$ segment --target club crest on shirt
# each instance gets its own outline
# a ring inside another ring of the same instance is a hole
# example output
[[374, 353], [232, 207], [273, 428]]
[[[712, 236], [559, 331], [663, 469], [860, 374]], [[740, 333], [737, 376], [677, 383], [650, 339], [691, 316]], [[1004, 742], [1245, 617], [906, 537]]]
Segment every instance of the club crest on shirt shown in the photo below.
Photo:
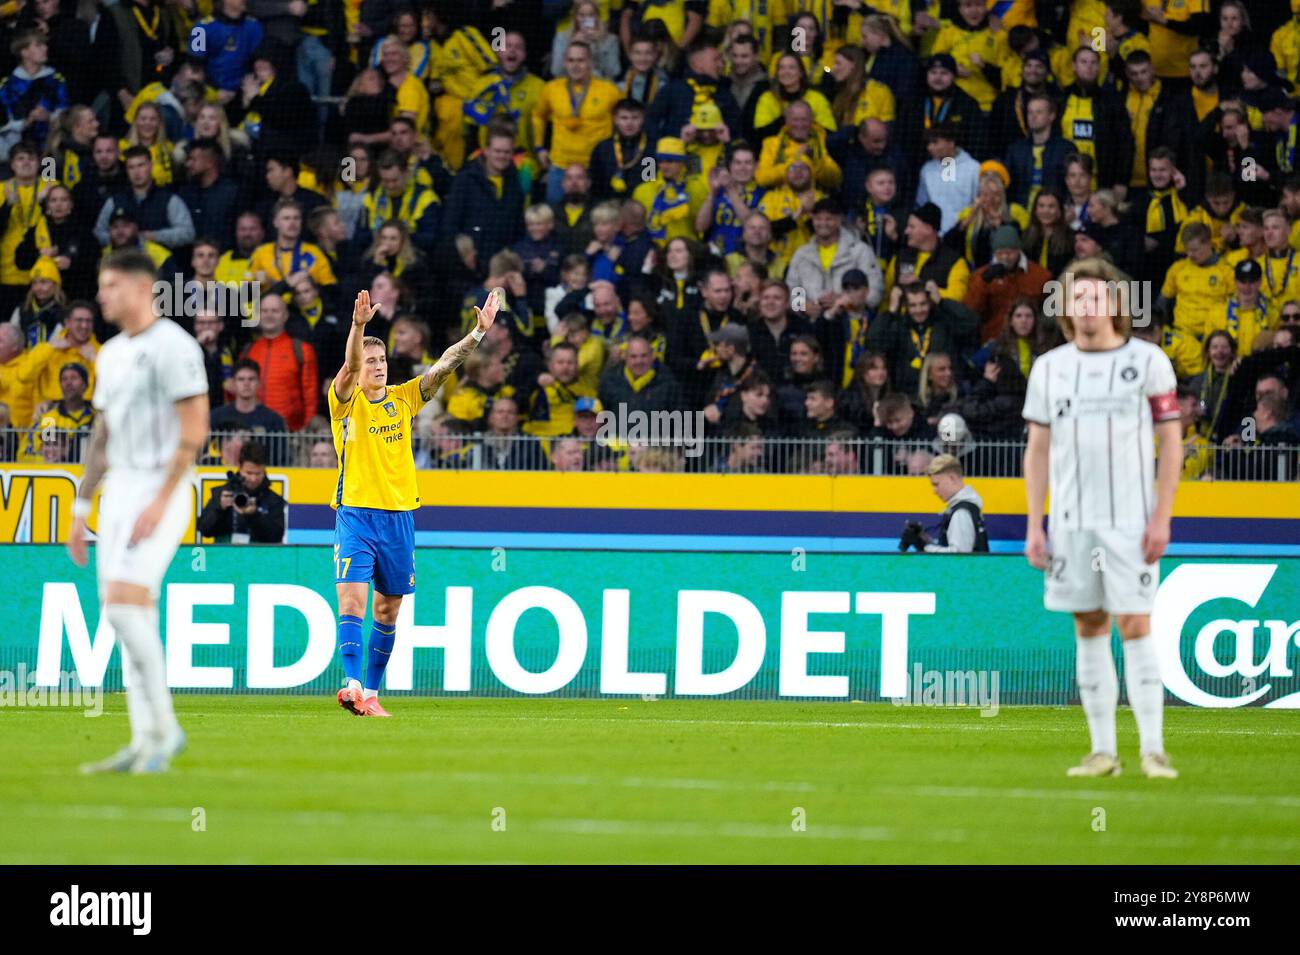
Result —
[[1130, 365], [1125, 367], [1120, 373], [1121, 379], [1126, 382], [1131, 382], [1137, 378], [1139, 373], [1135, 367]]
[[395, 403], [391, 401], [388, 401], [383, 404], [383, 407], [390, 417], [397, 417], [397, 412]]

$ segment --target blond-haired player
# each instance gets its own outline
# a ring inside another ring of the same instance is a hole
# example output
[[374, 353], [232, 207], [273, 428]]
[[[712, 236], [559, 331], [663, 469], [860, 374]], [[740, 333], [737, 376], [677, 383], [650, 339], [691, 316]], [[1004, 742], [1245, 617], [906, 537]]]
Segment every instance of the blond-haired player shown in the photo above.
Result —
[[[1030, 430], [1024, 468], [1028, 500], [1026, 554], [1033, 566], [1045, 570], [1045, 607], [1074, 614], [1080, 697], [1091, 735], [1091, 753], [1067, 773], [1072, 776], [1107, 776], [1120, 774], [1116, 729], [1118, 681], [1111, 649], [1112, 614], [1123, 639], [1126, 687], [1139, 729], [1142, 771], [1149, 777], [1176, 778], [1163, 746], [1163, 688], [1154, 640], [1150, 635], [1150, 615], [1159, 582], [1159, 561], [1170, 540], [1172, 507], [1182, 465], [1180, 418], [1173, 367], [1159, 347], [1131, 336], [1131, 322], [1122, 305], [1128, 279], [1107, 261], [1093, 257], [1072, 263], [1063, 273], [1065, 314], [1059, 319], [1069, 342], [1047, 353], [1032, 365], [1023, 414]], [[1049, 532], [1042, 530], [1048, 488], [1052, 499]], [[1155, 458], [1156, 438], [1160, 449], [1158, 467]]]
[[[371, 305], [367, 290], [357, 296], [344, 362], [329, 388], [328, 402], [338, 462], [338, 479], [331, 505], [336, 511], [334, 558], [339, 614], [338, 645], [345, 673], [345, 686], [337, 693], [338, 704], [356, 716], [389, 717], [378, 701], [378, 689], [395, 641], [396, 621], [404, 595], [415, 591], [414, 512], [420, 504], [412, 444], [415, 415], [431, 400], [449, 374], [475, 349], [493, 323], [504, 293], [495, 288], [481, 309], [475, 308], [476, 328], [449, 349], [421, 376], [389, 386], [385, 341], [365, 334], [365, 327], [380, 307]], [[375, 591], [368, 661], [362, 683], [362, 623], [372, 582]]]

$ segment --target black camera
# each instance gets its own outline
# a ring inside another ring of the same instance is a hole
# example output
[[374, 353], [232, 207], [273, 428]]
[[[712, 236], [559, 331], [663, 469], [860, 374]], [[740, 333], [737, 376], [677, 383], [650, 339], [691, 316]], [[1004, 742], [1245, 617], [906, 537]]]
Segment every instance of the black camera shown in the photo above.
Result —
[[899, 540], [898, 549], [902, 553], [914, 548], [919, 552], [924, 550], [925, 542], [923, 526], [919, 522], [913, 521], [906, 521]]
[[239, 509], [246, 508], [253, 499], [244, 489], [243, 481], [237, 473], [229, 470], [227, 474], [229, 484], [233, 485], [234, 494], [233, 499], [234, 506]]

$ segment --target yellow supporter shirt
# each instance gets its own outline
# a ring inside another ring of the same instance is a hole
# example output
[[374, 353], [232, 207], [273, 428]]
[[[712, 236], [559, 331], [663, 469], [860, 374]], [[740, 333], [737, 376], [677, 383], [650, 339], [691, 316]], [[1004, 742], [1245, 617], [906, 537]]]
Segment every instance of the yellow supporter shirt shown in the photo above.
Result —
[[327, 395], [335, 448], [339, 461], [338, 481], [330, 505], [335, 508], [341, 505], [393, 511], [412, 511], [420, 506], [413, 451], [414, 417], [426, 403], [420, 392], [420, 378], [414, 378], [402, 384], [386, 387], [383, 397], [375, 400], [368, 399], [360, 387], [355, 387], [348, 402], [340, 401], [331, 382]]
[[[96, 378], [94, 361], [89, 361], [74, 347], [56, 348], [52, 342], [66, 340], [66, 333], [61, 332], [54, 340], [34, 345], [26, 354], [26, 362], [19, 374], [20, 380], [30, 389], [30, 396], [35, 404], [47, 401], [57, 401], [63, 396], [60, 381], [62, 370], [66, 365], [76, 363], [86, 368], [88, 373], [88, 384], [84, 397], [88, 400], [92, 399]], [[90, 345], [97, 355], [100, 345], [92, 335]]]
[[975, 30], [967, 29], [954, 23], [945, 21], [936, 34], [931, 54], [947, 53], [953, 56], [960, 71], [966, 71], [969, 75], [956, 77], [956, 85], [977, 101], [981, 110], [986, 113], [990, 111], [998, 91], [983, 72], [985, 66], [999, 69], [1006, 54], [1006, 32], [992, 33], [987, 27]]
[[10, 408], [10, 426], [16, 428], [26, 428], [31, 422], [35, 404], [33, 388], [21, 378], [28, 364], [28, 353], [22, 352], [6, 363], [0, 365], [0, 400]]
[[[1278, 68], [1292, 83], [1296, 82], [1300, 65], [1300, 23], [1294, 15], [1291, 20], [1281, 26], [1273, 33], [1270, 43], [1270, 50], [1276, 61]], [[1293, 12], [1296, 4], [1292, 4]]]
[[1204, 355], [1201, 345], [1190, 335], [1176, 328], [1165, 327], [1160, 345], [1173, 366], [1177, 378], [1181, 380], [1200, 374], [1204, 369]]
[[1250, 355], [1253, 349], [1255, 339], [1262, 330], [1273, 330], [1278, 326], [1269, 319], [1269, 303], [1266, 297], [1260, 296], [1256, 305], [1252, 307], [1242, 306], [1234, 296], [1227, 301], [1224, 306], [1211, 317], [1208, 331], [1225, 330], [1231, 335], [1237, 343], [1239, 356], [1244, 357]]
[[[17, 201], [12, 204], [0, 241], [0, 283], [11, 285], [27, 285], [30, 281], [30, 270], [19, 270], [15, 263], [15, 252], [30, 228], [36, 229], [36, 242], [38, 250], [52, 245], [45, 216], [37, 197], [37, 185], [20, 185], [14, 180], [9, 180], [5, 183], [0, 183], [0, 207], [9, 202], [2, 186], [14, 181]], [[0, 320], [8, 320], [9, 316], [5, 315]]]
[[1234, 289], [1233, 271], [1221, 257], [1214, 256], [1205, 266], [1198, 266], [1188, 258], [1180, 259], [1170, 267], [1161, 291], [1165, 298], [1175, 298], [1173, 326], [1201, 340], [1215, 326], [1213, 317], [1223, 310]]
[[538, 147], [547, 142], [548, 127], [550, 132], [549, 149], [551, 164], [563, 168], [574, 163], [587, 165], [596, 145], [613, 134], [612, 116], [614, 105], [623, 96], [618, 88], [606, 80], [594, 77], [581, 87], [572, 87], [568, 78], [555, 78], [544, 85], [532, 117], [534, 140]]
[[281, 281], [294, 272], [306, 270], [317, 286], [333, 285], [337, 282], [328, 257], [321, 249], [312, 243], [300, 242], [291, 249], [280, 249], [276, 243], [264, 243], [255, 250], [249, 261], [249, 269], [255, 276], [260, 272], [272, 283]]
[[[1197, 49], [1198, 37], [1180, 34], [1165, 26], [1152, 22], [1149, 26], [1148, 34], [1153, 64], [1157, 76], [1164, 78], [1186, 78], [1189, 74], [1189, 56]], [[1194, 14], [1209, 13], [1209, 0], [1157, 0], [1157, 2], [1145, 2], [1144, 6], [1162, 11], [1169, 22], [1186, 23]]]
[[408, 114], [416, 124], [416, 133], [425, 134], [428, 130], [430, 103], [429, 95], [423, 82], [409, 73], [397, 89], [393, 110], [393, 116]]
[[1287, 301], [1300, 301], [1300, 260], [1293, 248], [1286, 255], [1278, 256], [1267, 253], [1258, 259], [1263, 271], [1261, 294], [1269, 300], [1268, 316], [1271, 323], [1280, 323], [1281, 309]]

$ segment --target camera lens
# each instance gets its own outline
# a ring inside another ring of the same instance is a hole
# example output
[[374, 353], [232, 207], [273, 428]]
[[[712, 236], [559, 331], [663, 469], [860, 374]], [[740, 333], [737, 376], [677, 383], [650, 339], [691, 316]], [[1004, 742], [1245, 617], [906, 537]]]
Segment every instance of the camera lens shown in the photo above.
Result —
[[243, 508], [247, 506], [249, 501], [249, 497], [246, 493], [240, 492], [235, 494], [234, 501], [235, 506], [239, 508]]

